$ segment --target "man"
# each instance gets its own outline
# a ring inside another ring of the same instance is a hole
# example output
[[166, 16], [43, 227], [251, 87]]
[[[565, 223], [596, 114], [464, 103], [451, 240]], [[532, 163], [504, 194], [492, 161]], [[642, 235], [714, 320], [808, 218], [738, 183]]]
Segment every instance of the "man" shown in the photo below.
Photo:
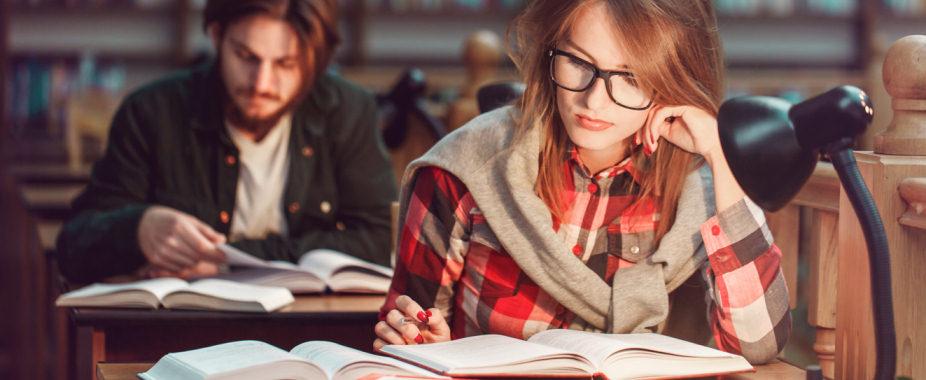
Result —
[[214, 274], [225, 258], [216, 245], [226, 242], [263, 259], [297, 261], [302, 254], [314, 248], [332, 248], [372, 262], [388, 264], [390, 203], [397, 198], [395, 179], [376, 124], [375, 104], [370, 94], [325, 71], [338, 40], [335, 18], [336, 0], [209, 0], [204, 11], [204, 24], [217, 52], [216, 63], [158, 81], [128, 96], [113, 120], [105, 156], [95, 165], [89, 187], [74, 201], [74, 217], [66, 223], [58, 239], [58, 256], [62, 273], [73, 282], [92, 282], [117, 274], [140, 273], [157, 276], [193, 277]]

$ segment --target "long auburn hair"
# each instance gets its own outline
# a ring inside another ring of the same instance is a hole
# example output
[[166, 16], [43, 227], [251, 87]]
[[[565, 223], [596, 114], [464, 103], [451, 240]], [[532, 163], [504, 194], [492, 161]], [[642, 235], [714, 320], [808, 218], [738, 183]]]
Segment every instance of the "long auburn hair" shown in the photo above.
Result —
[[297, 33], [301, 47], [305, 54], [305, 59], [301, 61], [308, 77], [305, 88], [309, 86], [318, 76], [326, 70], [341, 39], [338, 30], [338, 3], [334, 0], [207, 0], [203, 14], [203, 27], [207, 28], [214, 24], [219, 26], [220, 34], [232, 23], [242, 18], [257, 14], [263, 14], [286, 21]]
[[[508, 28], [509, 55], [520, 72], [527, 89], [516, 105], [521, 111], [517, 121], [519, 135], [533, 128], [541, 128], [541, 145], [538, 177], [534, 190], [557, 218], [562, 218], [568, 206], [561, 193], [567, 178], [562, 166], [569, 140], [557, 110], [555, 98], [556, 88], [549, 78], [549, 58], [544, 53], [566, 37], [582, 8], [598, 1], [605, 2], [615, 25], [619, 41], [626, 52], [638, 83], [644, 90], [655, 93], [654, 104], [695, 106], [716, 115], [722, 97], [723, 79], [722, 54], [711, 0], [538, 0], [530, 2]], [[641, 175], [638, 202], [653, 198], [661, 216], [655, 232], [655, 243], [672, 227], [683, 182], [696, 163], [695, 155], [664, 142], [652, 156], [646, 157], [639, 148], [630, 153], [633, 165]]]

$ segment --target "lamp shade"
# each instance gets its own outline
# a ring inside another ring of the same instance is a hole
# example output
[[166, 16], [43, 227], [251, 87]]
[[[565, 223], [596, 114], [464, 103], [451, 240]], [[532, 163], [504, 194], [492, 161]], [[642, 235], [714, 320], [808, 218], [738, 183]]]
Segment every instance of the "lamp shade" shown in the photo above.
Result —
[[778, 98], [758, 96], [737, 97], [723, 103], [717, 116], [720, 140], [724, 154], [734, 176], [747, 195], [762, 208], [769, 211], [778, 210], [795, 196], [812, 173], [818, 160], [820, 150], [829, 144], [851, 142], [854, 137], [863, 132], [872, 119], [872, 111], [869, 97], [860, 89], [850, 86], [842, 86], [793, 106], [788, 102]]

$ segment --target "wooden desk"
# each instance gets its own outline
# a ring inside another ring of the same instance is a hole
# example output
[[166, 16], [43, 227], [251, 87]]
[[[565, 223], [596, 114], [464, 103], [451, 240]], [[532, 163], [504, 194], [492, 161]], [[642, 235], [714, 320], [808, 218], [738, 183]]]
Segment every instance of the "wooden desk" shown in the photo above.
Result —
[[[729, 376], [723, 377], [724, 380], [753, 380], [764, 379], [787, 380], [805, 380], [805, 371], [786, 363], [778, 361], [773, 363], [756, 367], [757, 371], [753, 373]], [[147, 371], [154, 363], [100, 363], [97, 367], [96, 371], [98, 380], [137, 380], [136, 374]]]
[[83, 165], [77, 168], [73, 168], [69, 165], [65, 164], [25, 164], [23, 165], [16, 165], [10, 168], [12, 175], [19, 183], [24, 184], [85, 184], [89, 181], [91, 173], [91, 165]]
[[21, 186], [22, 195], [28, 209], [32, 214], [40, 218], [62, 220], [67, 217], [71, 207], [71, 203], [79, 194], [84, 188], [85, 184], [69, 184], [65, 185], [25, 185]]
[[78, 377], [95, 375], [95, 364], [102, 362], [154, 362], [167, 353], [200, 348], [230, 341], [251, 339], [263, 341], [287, 350], [308, 340], [328, 340], [370, 352], [374, 338], [373, 330], [379, 308], [384, 302], [384, 295], [318, 295], [314, 296], [298, 296], [295, 303], [280, 311], [266, 314], [200, 311], [84, 308], [72, 309], [72, 319], [85, 336], [89, 334], [89, 342], [80, 342], [77, 352], [89, 353], [90, 358], [78, 358]]

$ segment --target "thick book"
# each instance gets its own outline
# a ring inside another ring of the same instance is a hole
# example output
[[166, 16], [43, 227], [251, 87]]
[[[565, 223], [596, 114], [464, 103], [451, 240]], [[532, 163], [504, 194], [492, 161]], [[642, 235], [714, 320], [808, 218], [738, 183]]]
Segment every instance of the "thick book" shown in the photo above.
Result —
[[388, 345], [381, 348], [381, 352], [428, 369], [442, 375], [454, 377], [566, 377], [618, 379], [699, 377], [754, 371], [753, 367], [741, 356], [658, 334], [604, 334], [562, 329], [554, 329], [535, 334], [526, 341], [500, 335], [479, 335], [441, 343], [418, 345]]
[[448, 379], [421, 368], [387, 357], [367, 353], [328, 341], [311, 341], [300, 344], [288, 352], [269, 344], [258, 341], [237, 341], [188, 351], [168, 354], [163, 357], [148, 371], [138, 375], [140, 379], [149, 380], [182, 379], [195, 380], [278, 379], [378, 379], [382, 380], [390, 378]]
[[230, 273], [222, 275], [218, 278], [252, 284], [284, 287], [297, 294], [326, 292], [385, 294], [390, 286], [393, 273], [392, 268], [367, 262], [341, 252], [327, 249], [318, 249], [307, 252], [302, 256], [297, 264], [281, 261], [267, 261], [257, 258], [229, 245], [220, 245], [219, 249], [225, 253], [229, 265], [236, 269]]
[[97, 283], [60, 295], [56, 301], [56, 306], [65, 307], [106, 307], [155, 309], [162, 307], [172, 309], [237, 311], [246, 312], [268, 312], [276, 310], [294, 302], [294, 298], [291, 292], [285, 288], [251, 285], [216, 279], [203, 279], [192, 283], [176, 278], [159, 278], [128, 283], [116, 284]]

